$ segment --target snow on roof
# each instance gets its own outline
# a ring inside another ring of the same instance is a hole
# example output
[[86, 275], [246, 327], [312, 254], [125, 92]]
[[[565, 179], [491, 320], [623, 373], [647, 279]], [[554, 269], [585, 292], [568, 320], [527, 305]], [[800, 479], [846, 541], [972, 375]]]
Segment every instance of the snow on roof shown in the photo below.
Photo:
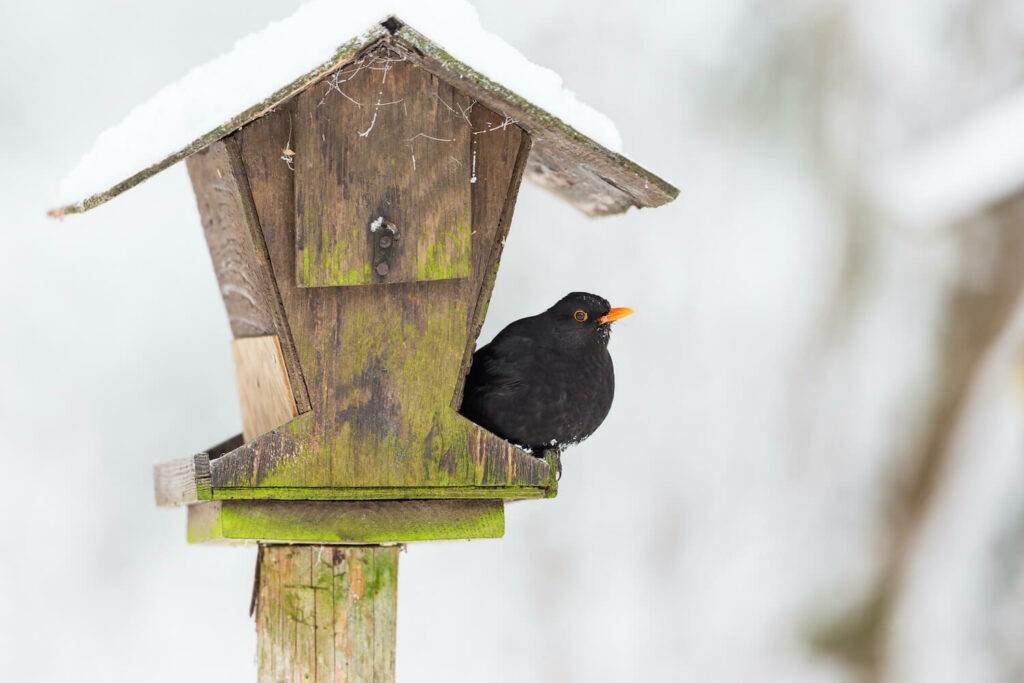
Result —
[[[105, 131], [60, 185], [60, 215], [90, 209], [236, 129], [355, 54], [359, 50], [388, 33], [381, 21], [391, 15], [416, 27], [411, 36], [431, 36], [425, 42], [458, 65], [469, 67], [470, 75], [507, 98], [512, 95], [556, 133], [568, 137], [615, 162], [642, 182], [641, 194], [651, 184], [668, 198], [658, 202], [629, 196], [628, 205], [655, 205], [674, 198], [676, 189], [616, 154], [621, 147], [620, 135], [610, 119], [577, 99], [554, 71], [533, 64], [511, 46], [481, 27], [476, 10], [464, 0], [361, 0], [357, 2], [313, 0], [288, 17], [239, 40], [230, 52], [198, 67], [129, 112], [121, 123]], [[561, 193], [589, 213], [608, 213], [625, 209], [622, 201], [574, 197]], [[544, 178], [564, 171], [568, 164], [551, 163], [545, 158], [534, 170], [534, 179], [559, 192], [558, 183]], [[608, 181], [599, 172], [590, 176]], [[609, 185], [621, 190], [622, 181]], [[339, 41], [355, 37], [339, 47]]]
[[883, 164], [873, 175], [873, 192], [880, 204], [895, 217], [908, 225], [929, 226], [946, 224], [968, 216], [1024, 188], [1024, 136], [1020, 133], [1024, 118], [1024, 89], [989, 105], [959, 125], [909, 153]]

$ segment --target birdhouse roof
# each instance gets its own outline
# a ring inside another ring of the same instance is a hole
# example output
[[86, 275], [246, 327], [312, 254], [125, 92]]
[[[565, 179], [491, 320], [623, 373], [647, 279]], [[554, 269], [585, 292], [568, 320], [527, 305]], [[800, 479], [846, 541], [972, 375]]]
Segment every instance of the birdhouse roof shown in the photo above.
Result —
[[[404, 51], [407, 58], [527, 131], [533, 144], [525, 176], [555, 193], [590, 215], [614, 214], [631, 207], [658, 206], [674, 199], [679, 190], [620, 154], [621, 141], [613, 123], [604, 115], [577, 100], [553, 71], [536, 65], [479, 25], [475, 10], [462, 0], [436, 0], [432, 2], [368, 0], [359, 3], [313, 0], [288, 17], [238, 41], [232, 51], [197, 68], [131, 111], [122, 123], [104, 132], [60, 186], [60, 207], [50, 212], [57, 216], [89, 210], [246, 125], [308, 87], [331, 87], [330, 74], [383, 43]], [[338, 40], [370, 26], [339, 46]]]

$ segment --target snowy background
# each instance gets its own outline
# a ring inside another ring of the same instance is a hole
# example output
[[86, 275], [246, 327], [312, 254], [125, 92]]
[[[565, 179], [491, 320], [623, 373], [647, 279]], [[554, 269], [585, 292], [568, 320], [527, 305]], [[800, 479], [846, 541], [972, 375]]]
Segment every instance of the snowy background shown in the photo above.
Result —
[[[638, 311], [614, 333], [617, 404], [596, 437], [567, 453], [558, 499], [509, 505], [505, 539], [410, 546], [401, 566], [398, 665], [401, 683], [421, 681], [1016, 681], [1024, 678], [1024, 167], [1024, 5], [1008, 0], [631, 2], [476, 3], [483, 23], [536, 62], [559, 71], [568, 86], [619, 124], [627, 154], [681, 188], [681, 198], [667, 207], [592, 221], [542, 190], [524, 184], [482, 341], [515, 318], [544, 309], [568, 290], [588, 289]], [[255, 549], [187, 546], [184, 513], [154, 508], [151, 463], [193, 452], [239, 431], [228, 328], [183, 165], [174, 167], [103, 207], [59, 223], [45, 219], [61, 180], [104, 129], [162, 87], [298, 5], [287, 1], [140, 3], [113, 1], [0, 4], [0, 140], [0, 455], [4, 476], [0, 506], [0, 668], [10, 681], [253, 681], [255, 637], [247, 612]]]

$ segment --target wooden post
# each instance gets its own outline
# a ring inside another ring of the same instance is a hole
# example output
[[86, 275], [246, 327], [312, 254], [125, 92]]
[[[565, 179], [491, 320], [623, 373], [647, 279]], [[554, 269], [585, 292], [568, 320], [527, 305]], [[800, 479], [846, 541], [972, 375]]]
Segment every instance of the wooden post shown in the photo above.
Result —
[[401, 546], [345, 546], [277, 545], [263, 547], [260, 553], [256, 615], [259, 681], [265, 683], [300, 681], [307, 682], [392, 683], [395, 679], [395, 654], [398, 554]]

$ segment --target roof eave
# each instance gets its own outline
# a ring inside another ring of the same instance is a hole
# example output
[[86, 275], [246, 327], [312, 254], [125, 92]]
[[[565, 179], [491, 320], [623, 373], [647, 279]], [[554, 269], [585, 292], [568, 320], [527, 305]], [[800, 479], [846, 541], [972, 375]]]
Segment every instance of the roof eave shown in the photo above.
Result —
[[376, 24], [367, 32], [342, 44], [331, 58], [181, 149], [102, 192], [50, 211], [49, 215], [57, 217], [86, 211], [102, 204], [174, 164], [248, 124], [384, 40], [399, 44], [407, 49], [412, 60], [441, 79], [467, 92], [481, 103], [506, 117], [532, 135], [532, 150], [525, 174], [527, 178], [553, 192], [591, 216], [619, 213], [631, 207], [655, 207], [671, 201], [678, 195], [678, 189], [625, 157], [604, 147], [566, 123], [451, 56], [441, 47], [393, 15]]

